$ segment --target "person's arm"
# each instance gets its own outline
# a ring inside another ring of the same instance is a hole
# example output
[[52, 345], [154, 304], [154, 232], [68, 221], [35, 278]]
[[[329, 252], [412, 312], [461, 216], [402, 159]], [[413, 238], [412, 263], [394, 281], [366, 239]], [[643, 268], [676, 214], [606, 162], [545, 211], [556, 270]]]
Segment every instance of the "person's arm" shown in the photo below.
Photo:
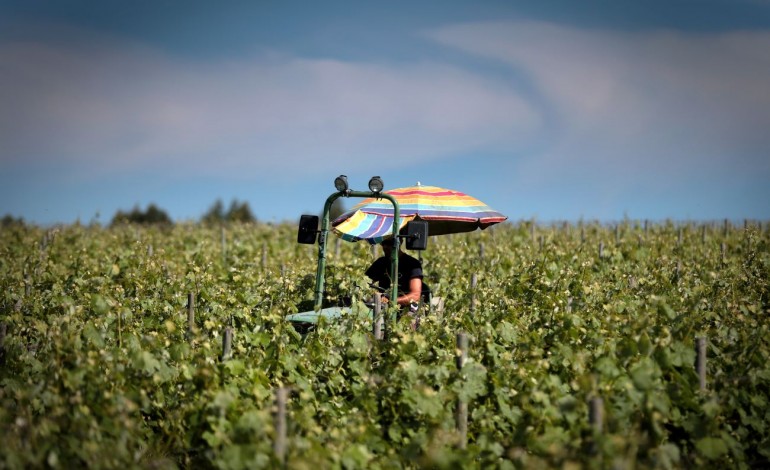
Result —
[[[409, 286], [409, 292], [397, 298], [397, 304], [400, 306], [406, 306], [412, 303], [418, 303], [420, 300], [422, 288], [422, 282], [421, 278], [411, 278]], [[388, 299], [387, 296], [382, 296], [382, 303], [388, 303]]]
[[409, 292], [403, 295], [398, 297], [397, 301], [398, 305], [403, 306], [408, 305], [412, 303], [418, 303], [420, 300], [422, 289], [422, 281], [420, 277], [415, 277], [410, 279], [409, 288]]

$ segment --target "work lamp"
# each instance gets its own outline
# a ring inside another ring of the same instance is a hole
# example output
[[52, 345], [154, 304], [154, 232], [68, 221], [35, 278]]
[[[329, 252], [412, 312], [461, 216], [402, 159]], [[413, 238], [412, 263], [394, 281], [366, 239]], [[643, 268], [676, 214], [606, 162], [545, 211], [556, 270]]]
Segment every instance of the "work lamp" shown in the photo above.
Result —
[[340, 192], [346, 192], [348, 189], [348, 184], [346, 175], [341, 175], [336, 178], [335, 177], [334, 184], [336, 189]]
[[382, 190], [384, 186], [383, 182], [379, 176], [373, 176], [369, 181], [368, 186], [370, 190], [371, 191], [375, 193], [380, 193]]

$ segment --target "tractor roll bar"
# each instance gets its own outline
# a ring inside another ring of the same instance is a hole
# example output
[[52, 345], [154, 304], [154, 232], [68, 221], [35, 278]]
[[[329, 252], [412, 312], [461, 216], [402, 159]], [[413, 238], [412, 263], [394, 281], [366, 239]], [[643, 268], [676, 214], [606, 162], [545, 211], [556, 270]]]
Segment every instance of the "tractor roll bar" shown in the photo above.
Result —
[[398, 235], [400, 224], [400, 209], [397, 200], [392, 196], [388, 194], [380, 192], [347, 190], [345, 191], [339, 191], [330, 195], [325, 202], [321, 224], [321, 228], [318, 241], [319, 246], [314, 301], [314, 310], [319, 311], [322, 307], [322, 301], [325, 281], [324, 276], [326, 261], [327, 236], [329, 232], [330, 219], [330, 210], [333, 202], [340, 197], [377, 198], [387, 199], [391, 202], [394, 208], [394, 215], [392, 231], [394, 242], [394, 250], [392, 251], [391, 270], [391, 301], [394, 302], [398, 297], [398, 261], [400, 240]]

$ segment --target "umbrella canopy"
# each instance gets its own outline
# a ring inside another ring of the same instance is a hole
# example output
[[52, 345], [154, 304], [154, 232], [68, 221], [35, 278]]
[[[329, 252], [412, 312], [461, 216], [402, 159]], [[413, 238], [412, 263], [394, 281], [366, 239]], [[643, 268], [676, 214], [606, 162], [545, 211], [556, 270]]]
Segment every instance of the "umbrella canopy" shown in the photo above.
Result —
[[[478, 200], [461, 192], [432, 186], [423, 186], [419, 184], [415, 186], [384, 191], [398, 200], [400, 211], [400, 229], [412, 220], [423, 220], [428, 222], [429, 227], [428, 232], [430, 236], [473, 231], [479, 228], [484, 229], [489, 226], [504, 221], [507, 217]], [[393, 217], [393, 207], [390, 201], [386, 199], [367, 198], [333, 221], [333, 229], [336, 234], [347, 241], [367, 240], [373, 244], [378, 243], [392, 235]]]

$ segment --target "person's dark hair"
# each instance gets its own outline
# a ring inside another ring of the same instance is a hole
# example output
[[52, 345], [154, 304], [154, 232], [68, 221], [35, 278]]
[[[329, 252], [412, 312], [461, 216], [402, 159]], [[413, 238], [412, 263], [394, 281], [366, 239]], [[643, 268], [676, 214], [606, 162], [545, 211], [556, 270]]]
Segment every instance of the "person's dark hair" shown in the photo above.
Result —
[[393, 247], [394, 245], [394, 239], [392, 238], [387, 238], [389, 239], [384, 239], [380, 244], [383, 246], [388, 246]]

